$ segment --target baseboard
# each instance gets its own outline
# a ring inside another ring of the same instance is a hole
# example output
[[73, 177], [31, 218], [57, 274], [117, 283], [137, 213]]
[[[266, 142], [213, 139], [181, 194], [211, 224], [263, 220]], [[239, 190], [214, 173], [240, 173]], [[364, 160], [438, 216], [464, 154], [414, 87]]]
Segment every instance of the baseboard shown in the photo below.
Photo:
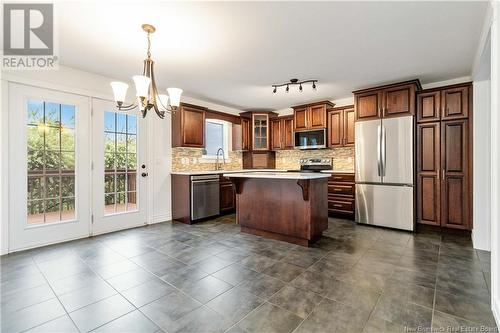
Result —
[[[485, 246], [484, 242], [482, 242], [478, 241], [476, 235], [475, 237], [474, 228], [471, 232], [471, 235], [473, 246], [474, 249], [479, 250], [491, 252], [491, 247], [487, 246]], [[487, 244], [485, 245], [490, 245], [488, 244]]]
[[154, 224], [164, 222], [173, 220], [172, 219], [172, 214], [171, 212], [167, 212], [169, 213], [157, 215], [153, 216], [152, 221], [151, 219], [150, 224]]
[[495, 319], [497, 326], [497, 328], [500, 324], [500, 310], [499, 303], [496, 299], [492, 298], [492, 309], [493, 315]]

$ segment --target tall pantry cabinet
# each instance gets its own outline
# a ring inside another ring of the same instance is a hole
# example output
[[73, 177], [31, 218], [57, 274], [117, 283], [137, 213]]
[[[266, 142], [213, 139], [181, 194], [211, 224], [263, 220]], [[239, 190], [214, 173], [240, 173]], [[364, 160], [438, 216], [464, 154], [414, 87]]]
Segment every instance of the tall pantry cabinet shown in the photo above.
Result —
[[417, 223], [456, 229], [472, 230], [472, 83], [467, 83], [419, 91], [417, 95], [417, 157]]

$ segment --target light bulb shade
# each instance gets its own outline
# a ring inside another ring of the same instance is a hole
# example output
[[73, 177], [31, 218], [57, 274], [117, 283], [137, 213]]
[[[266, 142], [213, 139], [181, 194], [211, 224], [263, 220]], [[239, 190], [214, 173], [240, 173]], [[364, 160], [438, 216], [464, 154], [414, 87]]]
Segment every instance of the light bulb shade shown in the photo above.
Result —
[[148, 95], [149, 87], [151, 80], [150, 78], [142, 75], [135, 75], [137, 76], [133, 76], [134, 84], [135, 82], [136, 92], [136, 96], [139, 97], [147, 97]]
[[164, 94], [160, 94], [159, 96], [158, 94], [158, 101], [159, 99], [158, 107], [160, 111], [168, 111], [168, 104], [169, 96]]
[[181, 98], [181, 93], [182, 95], [183, 90], [179, 88], [168, 88], [167, 90], [170, 100], [170, 105], [173, 107], [179, 107]]
[[113, 90], [114, 98], [116, 102], [124, 102], [126, 94], [128, 88], [128, 84], [121, 82], [120, 82], [115, 81], [110, 83], [111, 86]]

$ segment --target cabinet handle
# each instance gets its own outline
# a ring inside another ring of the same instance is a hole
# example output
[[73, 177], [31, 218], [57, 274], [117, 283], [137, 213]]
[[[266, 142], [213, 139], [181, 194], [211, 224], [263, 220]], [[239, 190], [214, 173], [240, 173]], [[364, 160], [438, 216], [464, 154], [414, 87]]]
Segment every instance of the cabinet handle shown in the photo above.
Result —
[[343, 206], [339, 204], [335, 204], [332, 206], [341, 208]]
[[442, 179], [445, 180], [445, 170], [443, 167], [442, 172]]
[[336, 188], [332, 189], [337, 192], [343, 191], [341, 190], [343, 189]]

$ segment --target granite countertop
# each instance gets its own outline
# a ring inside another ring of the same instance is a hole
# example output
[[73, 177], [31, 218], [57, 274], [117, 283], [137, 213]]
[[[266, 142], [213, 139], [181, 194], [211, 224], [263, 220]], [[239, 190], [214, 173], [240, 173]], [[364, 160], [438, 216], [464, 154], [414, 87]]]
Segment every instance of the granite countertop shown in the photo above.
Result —
[[240, 173], [224, 173], [223, 176], [231, 178], [246, 178], [269, 179], [282, 179], [303, 180], [318, 179], [331, 177], [327, 174], [317, 173], [311, 173], [289, 172], [242, 172]]
[[200, 175], [221, 174], [243, 173], [258, 172], [285, 172], [288, 170], [280, 169], [242, 169], [238, 170], [220, 170], [198, 171], [189, 171], [171, 172], [171, 174], [176, 175]]
[[[242, 169], [238, 170], [220, 170], [198, 171], [185, 171], [171, 172], [171, 174], [176, 175], [200, 175], [221, 174], [245, 173], [252, 173], [273, 172], [277, 173], [282, 172], [287, 172], [287, 169]], [[323, 170], [320, 172], [329, 174], [336, 173], [354, 173], [354, 170]]]

